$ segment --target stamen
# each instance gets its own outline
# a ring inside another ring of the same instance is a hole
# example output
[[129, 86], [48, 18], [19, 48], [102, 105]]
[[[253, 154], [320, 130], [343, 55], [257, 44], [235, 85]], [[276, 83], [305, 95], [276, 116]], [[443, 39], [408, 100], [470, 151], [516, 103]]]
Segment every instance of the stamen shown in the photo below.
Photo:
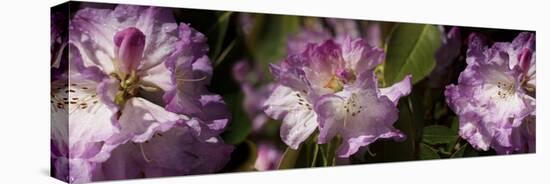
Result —
[[147, 163], [149, 163], [153, 160], [151, 160], [147, 157], [143, 148], [143, 145], [141, 144], [139, 144], [140, 151], [142, 156]]
[[374, 153], [370, 150], [369, 146], [366, 146], [366, 150], [368, 154], [369, 152], [369, 155], [373, 157], [376, 156], [376, 153]]
[[178, 82], [197, 82], [207, 79], [207, 76], [203, 76], [203, 77], [196, 79], [177, 79]]

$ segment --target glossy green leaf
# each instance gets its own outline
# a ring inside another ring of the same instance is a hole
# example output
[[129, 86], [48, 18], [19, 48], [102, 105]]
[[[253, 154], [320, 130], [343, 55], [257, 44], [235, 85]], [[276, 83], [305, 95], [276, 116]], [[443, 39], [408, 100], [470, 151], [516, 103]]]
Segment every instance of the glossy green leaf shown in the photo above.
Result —
[[391, 35], [387, 48], [387, 52], [386, 61], [384, 69], [384, 77], [387, 84], [392, 84], [402, 80], [407, 74], [412, 74], [413, 78], [413, 83], [417, 83], [431, 73], [436, 63], [435, 54], [441, 43], [441, 34], [437, 27], [433, 25], [404, 23], [396, 26]]
[[439, 159], [440, 157], [436, 150], [428, 145], [421, 143], [419, 147], [419, 159], [426, 160], [435, 159]]
[[[268, 65], [279, 61], [286, 55], [286, 43], [289, 36], [298, 31], [300, 24], [300, 18], [296, 16], [276, 15], [272, 15], [268, 16], [264, 15], [257, 15], [254, 26], [251, 33], [245, 36], [247, 47], [254, 60], [258, 63], [265, 72], [268, 73]], [[271, 74], [265, 77], [271, 77]]]
[[423, 131], [422, 141], [428, 144], [434, 145], [437, 144], [446, 144], [455, 142], [458, 137], [458, 135], [449, 128], [444, 126], [438, 125], [432, 125], [424, 128]]

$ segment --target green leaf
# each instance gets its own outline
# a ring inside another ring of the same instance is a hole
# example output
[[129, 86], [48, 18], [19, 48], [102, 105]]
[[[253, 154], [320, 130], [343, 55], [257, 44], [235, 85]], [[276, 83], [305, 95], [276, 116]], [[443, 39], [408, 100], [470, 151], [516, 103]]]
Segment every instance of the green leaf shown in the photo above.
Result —
[[462, 145], [457, 151], [456, 151], [452, 154], [450, 158], [458, 158], [463, 157], [465, 150], [466, 150], [467, 144]]
[[[286, 44], [288, 37], [300, 29], [300, 20], [298, 16], [274, 15], [263, 15], [257, 14], [254, 26], [251, 33], [249, 35], [245, 35], [246, 43], [247, 47], [253, 58], [261, 67], [265, 73], [269, 73], [268, 68], [269, 64], [276, 62], [283, 58], [286, 53]], [[268, 74], [268, 78], [272, 77]]]
[[212, 30], [216, 30], [217, 32], [216, 38], [216, 42], [214, 46], [213, 55], [214, 61], [217, 61], [221, 51], [225, 38], [229, 24], [231, 15], [234, 13], [232, 12], [225, 12], [220, 14], [216, 23], [211, 29]]
[[447, 127], [439, 125], [432, 125], [424, 128], [423, 131], [422, 141], [425, 143], [433, 145], [438, 144], [447, 144], [455, 142], [458, 137], [457, 134]]
[[412, 74], [413, 78], [413, 83], [417, 83], [431, 73], [436, 63], [435, 54], [441, 43], [440, 32], [434, 25], [420, 24], [414, 24], [405, 23], [397, 25], [392, 33], [387, 48], [387, 52], [384, 75], [387, 84], [392, 84], [402, 80], [407, 74]]
[[428, 145], [421, 143], [419, 149], [419, 158], [422, 160], [439, 159], [440, 157], [436, 150]]
[[232, 115], [231, 121], [226, 131], [222, 135], [222, 136], [226, 143], [233, 144], [239, 144], [246, 140], [251, 131], [252, 127], [251, 126], [251, 122], [243, 108], [242, 103], [244, 98], [242, 93], [235, 93], [229, 94], [224, 96], [224, 99], [230, 110]]
[[289, 147], [287, 147], [287, 148], [283, 154], [278, 166], [278, 169], [285, 169], [294, 168], [296, 165], [296, 163], [300, 154], [300, 151], [301, 147], [298, 148], [298, 150], [294, 150]]

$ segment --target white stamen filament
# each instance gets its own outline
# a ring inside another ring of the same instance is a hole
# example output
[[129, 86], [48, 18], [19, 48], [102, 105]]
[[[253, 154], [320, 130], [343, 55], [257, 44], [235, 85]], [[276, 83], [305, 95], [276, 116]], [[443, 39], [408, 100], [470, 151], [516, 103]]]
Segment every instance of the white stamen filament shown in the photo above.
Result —
[[207, 79], [207, 76], [203, 76], [203, 77], [196, 79], [190, 79], [178, 78], [177, 81], [180, 82], [197, 82]]
[[151, 162], [152, 160], [149, 159], [145, 153], [142, 143], [140, 143], [139, 146], [141, 154], [144, 159], [147, 163]]

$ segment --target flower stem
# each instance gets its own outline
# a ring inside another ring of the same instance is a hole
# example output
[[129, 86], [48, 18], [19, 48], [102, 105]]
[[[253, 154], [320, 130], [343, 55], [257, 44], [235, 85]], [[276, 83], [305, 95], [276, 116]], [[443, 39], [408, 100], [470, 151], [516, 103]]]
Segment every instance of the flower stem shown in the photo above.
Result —
[[319, 152], [319, 145], [317, 144], [313, 144], [313, 158], [311, 162], [311, 167], [315, 167], [315, 166], [317, 162], [317, 156]]

